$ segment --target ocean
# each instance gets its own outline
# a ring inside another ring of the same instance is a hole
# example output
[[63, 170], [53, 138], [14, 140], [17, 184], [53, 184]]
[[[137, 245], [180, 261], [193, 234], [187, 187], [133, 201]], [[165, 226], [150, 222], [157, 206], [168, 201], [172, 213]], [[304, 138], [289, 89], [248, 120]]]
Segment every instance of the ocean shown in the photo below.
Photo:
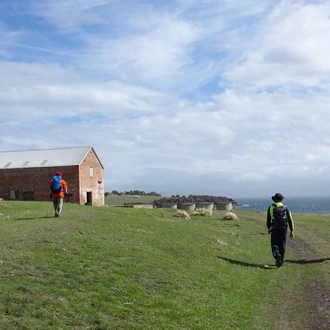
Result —
[[[283, 202], [289, 209], [293, 213], [299, 213], [322, 214], [330, 214], [330, 197], [285, 197]], [[267, 210], [272, 201], [271, 197], [267, 198], [239, 198], [234, 200], [241, 206], [235, 206], [232, 210], [247, 210], [259, 212], [267, 212]]]

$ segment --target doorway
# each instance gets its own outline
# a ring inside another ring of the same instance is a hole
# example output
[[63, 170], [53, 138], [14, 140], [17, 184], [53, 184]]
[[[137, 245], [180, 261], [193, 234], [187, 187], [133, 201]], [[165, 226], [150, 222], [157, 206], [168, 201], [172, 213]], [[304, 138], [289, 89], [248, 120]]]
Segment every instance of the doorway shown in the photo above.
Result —
[[87, 192], [87, 200], [86, 204], [91, 205], [92, 205], [92, 192]]

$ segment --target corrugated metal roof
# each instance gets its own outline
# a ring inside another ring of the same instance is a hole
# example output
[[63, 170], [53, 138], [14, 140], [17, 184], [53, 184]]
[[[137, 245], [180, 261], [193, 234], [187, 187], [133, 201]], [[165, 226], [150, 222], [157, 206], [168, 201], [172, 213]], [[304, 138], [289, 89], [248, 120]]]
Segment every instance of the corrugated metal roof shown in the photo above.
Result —
[[54, 149], [33, 150], [11, 151], [0, 151], [0, 169], [26, 168], [43, 167], [66, 166], [79, 165], [83, 160], [91, 148], [90, 146], [86, 146], [82, 147], [77, 147]]

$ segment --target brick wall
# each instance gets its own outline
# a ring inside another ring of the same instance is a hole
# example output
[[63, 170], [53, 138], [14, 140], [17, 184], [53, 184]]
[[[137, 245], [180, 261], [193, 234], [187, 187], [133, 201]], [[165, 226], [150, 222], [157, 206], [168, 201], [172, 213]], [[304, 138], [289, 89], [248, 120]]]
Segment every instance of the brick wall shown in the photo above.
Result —
[[50, 200], [50, 191], [48, 187], [53, 175], [58, 171], [63, 172], [63, 179], [68, 183], [68, 201], [75, 203], [84, 204], [88, 203], [92, 205], [99, 206], [104, 205], [104, 170], [92, 148], [81, 164], [73, 166], [53, 167], [24, 168], [12, 169], [0, 169], [0, 198], [7, 200], [13, 199], [20, 200], [27, 200], [46, 201]]
[[104, 170], [100, 163], [100, 162], [92, 148], [86, 156], [80, 166], [80, 200], [82, 205], [87, 203], [96, 206], [100, 206], [104, 205]]
[[[72, 194], [72, 202], [79, 203], [79, 166], [67, 166], [65, 167], [48, 167], [9, 169], [0, 169], [0, 198], [7, 200], [11, 199], [24, 200], [29, 196], [33, 196], [33, 200], [42, 201], [50, 200], [50, 191], [48, 187], [53, 175], [58, 171], [63, 172], [63, 179], [69, 184], [69, 193]], [[14, 190], [16, 193], [16, 198], [13, 198]]]

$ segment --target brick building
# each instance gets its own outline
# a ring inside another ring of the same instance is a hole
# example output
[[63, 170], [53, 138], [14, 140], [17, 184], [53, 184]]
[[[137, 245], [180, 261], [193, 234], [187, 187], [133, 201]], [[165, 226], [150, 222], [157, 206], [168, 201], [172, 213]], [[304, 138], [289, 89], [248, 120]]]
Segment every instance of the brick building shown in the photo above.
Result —
[[69, 187], [66, 201], [81, 204], [88, 204], [96, 206], [100, 206], [104, 205], [104, 168], [93, 148], [89, 147], [77, 147], [56, 149], [17, 151], [6, 151], [0, 152], [0, 198], [7, 200], [22, 200], [49, 201], [50, 197], [50, 192], [48, 188], [49, 183], [53, 175], [58, 171], [63, 172], [63, 179], [67, 182]]

